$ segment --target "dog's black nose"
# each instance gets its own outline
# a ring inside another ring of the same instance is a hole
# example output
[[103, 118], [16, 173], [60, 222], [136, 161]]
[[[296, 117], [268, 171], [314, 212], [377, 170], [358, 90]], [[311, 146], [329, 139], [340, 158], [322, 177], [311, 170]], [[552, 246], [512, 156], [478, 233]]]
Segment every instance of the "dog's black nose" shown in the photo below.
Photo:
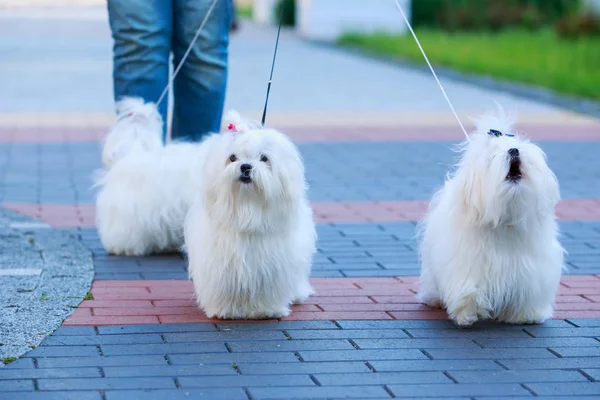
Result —
[[243, 177], [249, 177], [252, 169], [252, 165], [245, 163], [240, 166], [241, 172]]
[[512, 148], [508, 150], [508, 154], [512, 157], [518, 157], [519, 155], [519, 150], [516, 148]]

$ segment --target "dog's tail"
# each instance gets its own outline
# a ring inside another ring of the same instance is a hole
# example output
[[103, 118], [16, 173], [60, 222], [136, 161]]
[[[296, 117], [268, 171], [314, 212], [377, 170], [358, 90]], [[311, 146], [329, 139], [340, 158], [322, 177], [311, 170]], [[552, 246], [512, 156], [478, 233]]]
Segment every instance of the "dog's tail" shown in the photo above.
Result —
[[504, 134], [508, 133], [511, 134], [515, 134], [514, 127], [516, 120], [516, 116], [507, 112], [500, 104], [496, 103], [497, 106], [495, 110], [489, 110], [481, 116], [472, 120], [476, 126], [476, 133], [482, 134], [486, 134], [491, 130], [495, 130]]
[[150, 151], [160, 148], [162, 145], [162, 130], [163, 122], [155, 104], [151, 103], [146, 103], [140, 98], [125, 97], [117, 103], [116, 107], [117, 115], [116, 121], [107, 135], [105, 139], [102, 156], [102, 161], [105, 167], [109, 168], [126, 155], [135, 149]]

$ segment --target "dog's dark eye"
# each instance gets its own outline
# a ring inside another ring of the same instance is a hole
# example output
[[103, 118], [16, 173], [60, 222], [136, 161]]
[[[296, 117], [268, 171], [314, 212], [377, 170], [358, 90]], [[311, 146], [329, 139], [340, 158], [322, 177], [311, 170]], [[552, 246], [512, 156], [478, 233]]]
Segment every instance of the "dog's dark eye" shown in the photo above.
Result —
[[237, 161], [237, 156], [235, 154], [231, 154], [229, 158], [230, 163], [231, 162], [233, 162]]
[[265, 155], [261, 155], [260, 161], [263, 162], [267, 162], [269, 161], [267, 157]]

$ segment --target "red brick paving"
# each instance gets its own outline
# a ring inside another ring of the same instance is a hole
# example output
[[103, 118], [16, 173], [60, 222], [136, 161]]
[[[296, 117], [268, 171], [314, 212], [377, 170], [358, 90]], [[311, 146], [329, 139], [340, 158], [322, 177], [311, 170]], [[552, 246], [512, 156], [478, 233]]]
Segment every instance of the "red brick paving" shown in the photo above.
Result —
[[3, 203], [2, 206], [13, 210], [19, 213], [33, 217], [47, 223], [52, 226], [61, 228], [78, 227], [91, 227], [95, 226], [95, 204], [70, 205], [56, 204], [35, 204], [13, 203]]
[[97, 127], [16, 127], [0, 126], [0, 143], [45, 143], [68, 142], [81, 142], [100, 141], [106, 134], [109, 128]]
[[[446, 319], [448, 315], [443, 311], [431, 308], [419, 303], [414, 296], [416, 277], [400, 277], [396, 278], [313, 278], [312, 282], [317, 292], [303, 305], [293, 306], [293, 314], [281, 320], [387, 320], [396, 319], [407, 320]], [[193, 287], [190, 281], [134, 281], [100, 280], [94, 282], [92, 288], [93, 300], [83, 301], [75, 312], [65, 321], [64, 325], [119, 325], [163, 323], [217, 322], [208, 318], [196, 305], [193, 299]], [[556, 303], [555, 319], [580, 318], [600, 318], [600, 275], [563, 276]]]
[[[314, 218], [317, 223], [357, 223], [380, 222], [414, 222], [419, 221], [427, 210], [427, 201], [364, 201], [360, 202], [313, 202]], [[4, 203], [2, 206], [41, 220], [55, 227], [95, 227], [95, 208], [94, 204], [68, 205], [50, 204], [38, 205], [34, 204]], [[567, 199], [560, 202], [556, 211], [558, 218], [565, 221], [600, 221], [600, 199]]]
[[[343, 127], [278, 127], [297, 143], [338, 142], [386, 142], [409, 141], [457, 141], [463, 139], [463, 134], [456, 124], [447, 125], [429, 126], [418, 125], [397, 127], [371, 127], [365, 126]], [[100, 141], [110, 127], [18, 127], [2, 126], [0, 130], [0, 143], [42, 143], [65, 142], [81, 142]], [[555, 125], [529, 123], [518, 125], [519, 131], [525, 132], [532, 139], [538, 141], [548, 140], [557, 141], [600, 141], [600, 123], [578, 124], [571, 126], [563, 123]], [[473, 128], [471, 125], [466, 127], [470, 132]]]

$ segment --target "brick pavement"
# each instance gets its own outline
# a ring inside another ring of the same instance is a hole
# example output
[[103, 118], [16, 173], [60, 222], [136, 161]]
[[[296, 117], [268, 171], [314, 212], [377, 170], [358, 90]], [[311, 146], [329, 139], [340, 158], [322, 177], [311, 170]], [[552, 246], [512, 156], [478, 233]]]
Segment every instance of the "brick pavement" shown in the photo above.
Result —
[[[210, 320], [194, 305], [184, 257], [178, 254], [143, 257], [116, 257], [105, 254], [93, 225], [93, 192], [88, 191], [90, 172], [99, 164], [97, 139], [76, 142], [64, 136], [60, 140], [22, 142], [12, 139], [0, 146], [10, 156], [2, 170], [5, 205], [70, 231], [93, 252], [97, 278], [91, 290], [93, 299], [82, 302], [58, 330], [34, 350], [0, 370], [0, 388], [9, 395], [35, 399], [130, 399], [197, 398], [223, 399], [366, 398], [454, 398], [459, 399], [600, 397], [599, 371], [600, 359], [600, 211], [593, 154], [599, 142], [593, 136], [577, 141], [547, 139], [541, 143], [560, 178], [565, 198], [557, 210], [571, 275], [565, 276], [557, 300], [555, 318], [540, 326], [507, 326], [482, 323], [473, 329], [459, 330], [447, 321], [445, 313], [419, 304], [414, 297], [414, 283], [418, 270], [414, 228], [425, 207], [429, 193], [440, 183], [448, 164], [452, 162], [451, 142], [415, 141], [407, 135], [386, 143], [357, 143], [351, 134], [349, 140], [315, 141], [305, 138], [300, 145], [306, 160], [319, 235], [318, 252], [314, 261], [313, 281], [318, 293], [281, 321], [242, 322]], [[355, 178], [343, 173], [352, 164]], [[54, 181], [62, 185], [54, 191], [49, 191]], [[21, 160], [24, 153], [29, 153], [29, 163]]]
[[[427, 308], [415, 301], [413, 285], [419, 270], [413, 229], [434, 189], [439, 185], [456, 156], [449, 148], [461, 135], [429, 76], [357, 58], [300, 41], [284, 31], [268, 122], [290, 134], [304, 154], [320, 238], [312, 276], [318, 292], [283, 321], [240, 322], [208, 320], [194, 305], [182, 254], [126, 258], [106, 255], [93, 226], [94, 215], [90, 173], [99, 166], [99, 144], [111, 112], [109, 61], [110, 50], [105, 23], [92, 12], [80, 18], [59, 16], [27, 22], [27, 18], [7, 19], [0, 12], [0, 46], [14, 56], [0, 63], [8, 71], [21, 72], [20, 87], [8, 80], [0, 97], [0, 203], [70, 232], [93, 252], [96, 275], [91, 294], [52, 335], [47, 335], [41, 345], [0, 370], [0, 399], [213, 399], [387, 399], [391, 398], [458, 399], [600, 398], [600, 206], [600, 189], [597, 156], [600, 149], [600, 122], [541, 105], [455, 82], [444, 83], [464, 119], [496, 100], [521, 112], [522, 127], [543, 147], [560, 181], [564, 200], [558, 210], [570, 275], [564, 276], [554, 318], [541, 326], [508, 326], [485, 323], [464, 331], [454, 327], [440, 311]], [[272, 50], [272, 31], [251, 29], [232, 42], [230, 106], [253, 115], [262, 107], [263, 80], [248, 78], [248, 71], [261, 71]], [[298, 72], [297, 59], [311, 60]], [[20, 43], [20, 50], [15, 52], [12, 42]], [[46, 62], [30, 63], [33, 56]]]

